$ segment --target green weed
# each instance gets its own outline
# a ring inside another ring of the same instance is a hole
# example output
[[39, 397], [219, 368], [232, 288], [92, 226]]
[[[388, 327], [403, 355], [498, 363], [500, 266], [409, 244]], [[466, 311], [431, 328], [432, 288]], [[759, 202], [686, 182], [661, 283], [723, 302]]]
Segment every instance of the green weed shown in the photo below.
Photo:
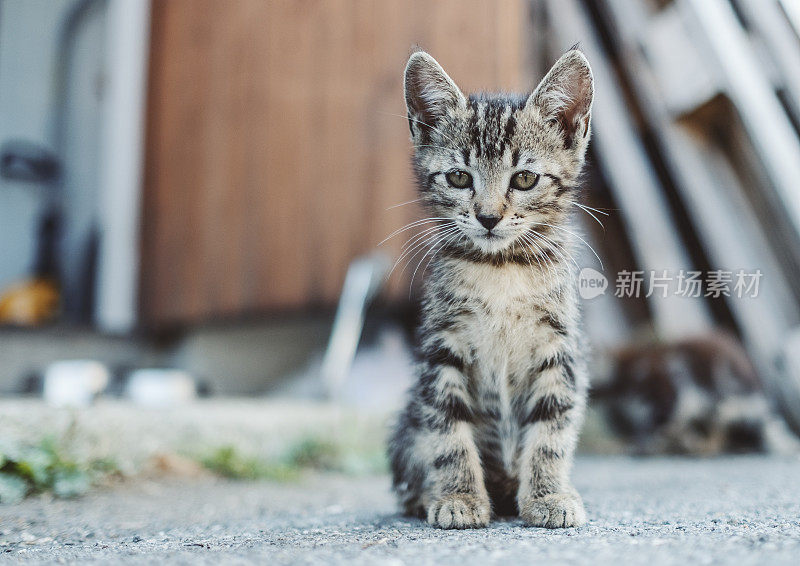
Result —
[[55, 496], [64, 498], [75, 497], [86, 493], [94, 483], [107, 476], [118, 472], [118, 468], [114, 462], [108, 459], [84, 461], [70, 454], [65, 439], [60, 441], [53, 437], [46, 437], [36, 445], [0, 445], [0, 503], [16, 503], [31, 493], [52, 492]]

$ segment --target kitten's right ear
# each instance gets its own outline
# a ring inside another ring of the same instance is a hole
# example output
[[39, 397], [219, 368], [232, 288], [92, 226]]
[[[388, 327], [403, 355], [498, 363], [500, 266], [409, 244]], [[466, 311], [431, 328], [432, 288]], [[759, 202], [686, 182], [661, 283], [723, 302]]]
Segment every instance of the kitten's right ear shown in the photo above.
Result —
[[428, 128], [435, 129], [436, 123], [452, 109], [465, 109], [467, 104], [466, 98], [454, 82], [434, 58], [424, 51], [417, 51], [411, 55], [405, 70], [404, 81], [405, 97], [412, 136], [419, 132], [426, 132]]

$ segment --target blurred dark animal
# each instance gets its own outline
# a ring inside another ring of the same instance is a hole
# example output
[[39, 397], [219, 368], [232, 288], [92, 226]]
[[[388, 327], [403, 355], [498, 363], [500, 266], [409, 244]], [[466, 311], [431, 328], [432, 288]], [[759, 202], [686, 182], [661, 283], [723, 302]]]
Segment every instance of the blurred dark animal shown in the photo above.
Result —
[[618, 350], [611, 354], [611, 366], [606, 381], [594, 388], [592, 402], [605, 413], [613, 430], [632, 445], [633, 451], [643, 454], [674, 454], [709, 455], [752, 452], [789, 453], [798, 451], [798, 442], [768, 400], [755, 370], [739, 342], [731, 336], [723, 333], [715, 333], [674, 342], [637, 345]]

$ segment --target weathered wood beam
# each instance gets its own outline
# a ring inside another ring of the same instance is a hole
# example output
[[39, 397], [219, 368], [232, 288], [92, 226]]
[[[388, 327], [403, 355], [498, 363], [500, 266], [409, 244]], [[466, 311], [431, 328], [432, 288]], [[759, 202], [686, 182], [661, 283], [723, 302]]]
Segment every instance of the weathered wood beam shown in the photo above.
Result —
[[[582, 6], [575, 0], [546, 0], [556, 48], [562, 52], [578, 41], [591, 63], [595, 79], [595, 97], [592, 119], [595, 151], [622, 212], [624, 223], [640, 268], [645, 271], [667, 271], [674, 275], [680, 271], [692, 268], [692, 263], [679, 237], [660, 183], [651, 166], [608, 61], [602, 50], [596, 34]], [[653, 296], [650, 301], [655, 329], [661, 337], [672, 338], [695, 334], [709, 328], [711, 321], [707, 306], [702, 299], [681, 297], [669, 292], [667, 297]]]
[[736, 107], [785, 213], [790, 221], [796, 236], [800, 234], [800, 192], [797, 187], [800, 182], [800, 141], [791, 126], [769, 81], [761, 67], [741, 26], [737, 20], [729, 2], [722, 0], [680, 0], [677, 4], [694, 39], [705, 48], [701, 50], [710, 58], [709, 66], [716, 68], [724, 79], [726, 93]]
[[[800, 312], [789, 282], [768, 242], [765, 232], [746, 199], [744, 188], [720, 150], [714, 147], [703, 136], [693, 135], [670, 117], [662, 83], [657, 74], [662, 67], [655, 62], [649, 48], [655, 36], [651, 33], [653, 20], [638, 0], [606, 0], [605, 4], [619, 34], [615, 39], [620, 45], [621, 61], [646, 119], [657, 138], [666, 163], [709, 260], [715, 269], [759, 268], [763, 273], [759, 295], [755, 298], [727, 297], [728, 306], [741, 331], [744, 342], [772, 394], [780, 399], [796, 424], [800, 423], [800, 390], [793, 375], [800, 374], [800, 366], [792, 372], [778, 369], [776, 362], [783, 357], [787, 337], [800, 321]], [[672, 17], [662, 12], [655, 19]], [[672, 29], [676, 36], [681, 30]]]

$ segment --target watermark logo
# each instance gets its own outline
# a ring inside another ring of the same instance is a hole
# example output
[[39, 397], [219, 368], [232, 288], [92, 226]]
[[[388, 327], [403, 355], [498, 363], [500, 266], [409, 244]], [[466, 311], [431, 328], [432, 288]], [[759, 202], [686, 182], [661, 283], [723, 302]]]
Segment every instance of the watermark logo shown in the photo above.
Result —
[[[757, 298], [760, 291], [760, 283], [764, 273], [759, 269], [748, 271], [741, 269], [737, 271], [714, 270], [710, 271], [699, 271], [681, 270], [673, 274], [666, 270], [634, 271], [623, 270], [617, 273], [613, 286], [613, 295], [618, 298], [643, 298], [658, 297], [664, 298], [671, 296], [694, 298], [711, 298], [716, 299], [724, 297], [749, 298]], [[586, 267], [579, 272], [578, 287], [580, 297], [586, 301], [604, 294], [610, 283], [604, 274], [592, 268]]]
[[608, 280], [601, 272], [589, 267], [585, 267], [579, 272], [578, 288], [580, 297], [585, 300], [589, 300], [604, 294], [608, 286]]

